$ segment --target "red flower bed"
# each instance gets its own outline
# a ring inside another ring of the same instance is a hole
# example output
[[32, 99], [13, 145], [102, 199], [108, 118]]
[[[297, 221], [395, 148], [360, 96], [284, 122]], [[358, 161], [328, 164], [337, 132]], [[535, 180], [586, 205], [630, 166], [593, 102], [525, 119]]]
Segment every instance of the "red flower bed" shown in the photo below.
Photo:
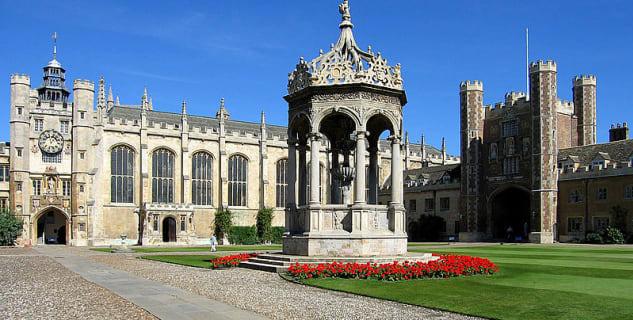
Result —
[[246, 261], [249, 259], [258, 255], [257, 253], [249, 253], [251, 254], [246, 254], [232, 255], [220, 257], [211, 260], [211, 267], [214, 268], [233, 267], [237, 267], [241, 261]]
[[395, 261], [392, 263], [383, 264], [371, 263], [362, 264], [354, 263], [344, 263], [336, 262], [316, 265], [306, 264], [302, 265], [298, 264], [292, 264], [288, 270], [291, 276], [296, 279], [317, 278], [341, 278], [364, 279], [375, 279], [391, 281], [428, 278], [445, 278], [461, 276], [484, 275], [490, 275], [498, 271], [498, 267], [487, 259], [475, 257], [456, 255], [439, 255], [433, 254], [441, 258], [427, 263], [406, 261], [402, 263]]

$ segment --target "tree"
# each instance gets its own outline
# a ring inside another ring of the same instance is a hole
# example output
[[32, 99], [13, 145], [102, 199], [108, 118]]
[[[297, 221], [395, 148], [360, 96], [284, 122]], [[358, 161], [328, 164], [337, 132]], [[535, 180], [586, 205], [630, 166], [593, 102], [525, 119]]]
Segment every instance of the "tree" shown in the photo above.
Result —
[[14, 245], [15, 240], [22, 232], [22, 221], [9, 211], [4, 209], [0, 211], [0, 245], [5, 246], [9, 246]]
[[257, 228], [257, 234], [261, 241], [265, 243], [270, 243], [273, 239], [272, 226], [273, 212], [273, 208], [261, 208], [258, 212], [256, 219], [257, 220], [256, 224]]
[[221, 240], [223, 245], [224, 239], [228, 237], [231, 233], [232, 223], [232, 218], [233, 214], [230, 210], [222, 208], [218, 208], [215, 214], [215, 220], [214, 222], [215, 228], [214, 232], [220, 242]]

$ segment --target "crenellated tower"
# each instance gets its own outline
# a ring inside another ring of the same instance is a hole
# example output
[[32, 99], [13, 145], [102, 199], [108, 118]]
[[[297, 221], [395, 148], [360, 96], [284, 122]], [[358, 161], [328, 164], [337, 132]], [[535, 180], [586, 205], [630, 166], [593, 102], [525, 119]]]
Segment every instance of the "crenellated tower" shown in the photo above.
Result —
[[577, 131], [579, 146], [592, 144], [596, 144], [596, 77], [593, 75], [582, 75], [574, 78], [573, 81], [573, 91], [574, 111], [578, 118]]
[[532, 171], [532, 189], [531, 206], [532, 210], [531, 219], [530, 241], [538, 243], [553, 243], [553, 225], [556, 220], [557, 192], [557, 182], [558, 178], [557, 163], [558, 148], [557, 143], [557, 113], [556, 109], [557, 97], [557, 63], [550, 60], [544, 61], [540, 60], [530, 65], [530, 109], [532, 121], [532, 157], [531, 161]]
[[483, 83], [479, 81], [468, 81], [460, 83], [460, 107], [461, 165], [461, 225], [460, 240], [465, 241], [483, 238], [482, 233], [485, 229], [485, 219], [483, 215], [483, 204], [480, 191], [482, 180], [482, 145], [484, 129], [485, 109], [483, 105]]

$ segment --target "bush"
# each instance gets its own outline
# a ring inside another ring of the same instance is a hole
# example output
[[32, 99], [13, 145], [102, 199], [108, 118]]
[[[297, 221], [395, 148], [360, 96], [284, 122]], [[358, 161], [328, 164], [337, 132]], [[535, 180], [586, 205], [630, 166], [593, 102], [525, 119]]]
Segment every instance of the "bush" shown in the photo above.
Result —
[[15, 215], [10, 212], [6, 210], [0, 210], [0, 245], [5, 246], [10, 246], [14, 245], [15, 240], [22, 232], [22, 221], [14, 216]]
[[613, 227], [609, 227], [604, 231], [603, 236], [603, 238], [605, 243], [614, 244], [620, 244], [624, 243], [624, 237], [622, 233], [619, 229]]
[[601, 244], [605, 242], [604, 241], [602, 237], [599, 233], [595, 233], [591, 232], [593, 233], [587, 233], [585, 240], [585, 243], [597, 244]]
[[439, 241], [442, 228], [444, 223], [444, 218], [437, 216], [425, 215], [421, 215], [417, 221], [411, 222], [408, 229], [409, 237], [410, 241]]
[[611, 215], [613, 218], [613, 227], [614, 227], [620, 230], [626, 230], [626, 223], [627, 219], [628, 211], [627, 209], [621, 206], [618, 205], [613, 207], [610, 210]]
[[261, 243], [261, 242], [257, 235], [257, 230], [255, 226], [233, 226], [230, 233], [229, 238], [230, 243], [237, 245], [252, 245]]
[[226, 209], [219, 208], [215, 214], [215, 222], [214, 220], [215, 228], [215, 233], [219, 239], [223, 239], [224, 235], [228, 236], [231, 234], [232, 222], [232, 218], [233, 214], [230, 210]]
[[272, 230], [273, 208], [262, 208], [258, 211], [256, 219], [257, 235], [263, 243], [268, 243], [272, 242], [273, 238]]
[[285, 227], [272, 227], [272, 238], [271, 242], [277, 244], [281, 244], [283, 235], [286, 230]]

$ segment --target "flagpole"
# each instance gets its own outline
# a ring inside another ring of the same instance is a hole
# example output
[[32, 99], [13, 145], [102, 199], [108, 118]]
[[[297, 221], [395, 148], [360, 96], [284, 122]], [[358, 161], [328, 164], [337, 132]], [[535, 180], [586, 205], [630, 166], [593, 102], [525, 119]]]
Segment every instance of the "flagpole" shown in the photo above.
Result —
[[529, 76], [529, 43], [528, 32], [528, 28], [526, 28], [526, 81], [526, 100], [529, 100], [530, 93], [529, 90], [530, 81]]
[[53, 56], [53, 60], [56, 60], [56, 43], [57, 35], [55, 31], [54, 34], [52, 37], [54, 40], [54, 47]]

